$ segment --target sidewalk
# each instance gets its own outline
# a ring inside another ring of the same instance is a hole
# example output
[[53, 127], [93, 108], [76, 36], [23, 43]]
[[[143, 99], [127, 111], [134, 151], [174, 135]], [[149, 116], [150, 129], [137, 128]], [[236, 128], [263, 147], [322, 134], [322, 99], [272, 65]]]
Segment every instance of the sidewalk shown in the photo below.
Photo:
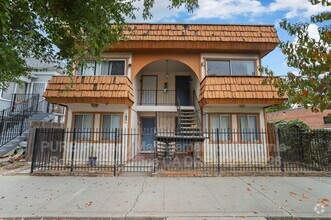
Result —
[[[262, 217], [316, 217], [321, 218], [331, 217], [331, 178], [305, 177], [224, 177], [190, 178], [126, 177], [41, 177], [33, 176], [0, 176], [0, 217], [122, 217], [159, 217], [171, 219], [199, 219], [203, 217], [217, 219], [229, 217], [242, 218], [265, 219]], [[323, 204], [330, 205], [323, 208]]]

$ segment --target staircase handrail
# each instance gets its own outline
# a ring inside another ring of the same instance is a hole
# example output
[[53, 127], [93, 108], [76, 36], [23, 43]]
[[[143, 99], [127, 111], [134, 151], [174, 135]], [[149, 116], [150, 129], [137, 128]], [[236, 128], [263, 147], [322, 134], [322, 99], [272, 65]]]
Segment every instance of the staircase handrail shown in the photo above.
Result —
[[198, 128], [202, 134], [201, 124], [200, 115], [199, 111], [200, 113], [201, 111], [201, 110], [200, 106], [198, 102], [198, 99], [196, 95], [195, 91], [193, 91], [193, 105], [194, 107], [197, 120], [197, 124]]
[[181, 118], [181, 114], [180, 101], [178, 96], [176, 95], [177, 102], [176, 103], [177, 110], [178, 114], [177, 127], [179, 133], [181, 130], [181, 122], [180, 124]]
[[8, 117], [16, 116], [30, 108], [32, 106], [29, 106], [30, 102], [34, 103], [34, 101], [38, 102], [39, 100], [39, 94], [31, 94], [27, 96], [28, 98], [22, 100], [21, 102], [17, 103], [15, 98], [17, 94], [13, 94], [13, 99], [11, 102], [11, 106], [8, 108], [1, 110], [0, 121], [1, 122], [5, 120]]
[[[21, 135], [25, 131], [29, 128], [30, 121], [32, 116], [41, 113], [43, 113], [41, 114], [48, 113], [41, 118], [44, 118], [48, 116], [48, 115], [52, 113], [48, 108], [48, 102], [45, 100], [40, 100], [35, 104], [25, 109], [19, 114], [13, 115], [4, 119], [4, 120], [0, 121], [0, 147], [8, 143], [12, 140]], [[46, 105], [47, 109], [45, 109], [39, 107], [44, 107]]]

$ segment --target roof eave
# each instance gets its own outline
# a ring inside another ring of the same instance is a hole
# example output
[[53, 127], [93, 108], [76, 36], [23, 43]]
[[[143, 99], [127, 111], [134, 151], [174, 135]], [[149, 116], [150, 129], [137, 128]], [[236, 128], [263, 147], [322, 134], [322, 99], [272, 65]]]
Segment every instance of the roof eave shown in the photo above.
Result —
[[118, 43], [111, 46], [106, 52], [117, 51], [124, 51], [147, 50], [151, 51], [156, 50], [164, 50], [179, 49], [187, 51], [200, 51], [204, 52], [213, 51], [225, 52], [230, 51], [230, 52], [237, 51], [252, 51], [259, 52], [262, 57], [266, 55], [272, 51], [278, 46], [278, 42], [231, 42], [209, 41], [122, 41]]

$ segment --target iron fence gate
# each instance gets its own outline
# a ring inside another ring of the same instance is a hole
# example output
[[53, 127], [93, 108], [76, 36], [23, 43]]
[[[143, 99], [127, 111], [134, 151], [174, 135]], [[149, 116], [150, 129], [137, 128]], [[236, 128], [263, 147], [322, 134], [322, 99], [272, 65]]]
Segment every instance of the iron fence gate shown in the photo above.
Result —
[[249, 173], [286, 172], [307, 171], [311, 172], [322, 171], [327, 172], [331, 171], [331, 139], [329, 134], [318, 130], [312, 133], [300, 132], [292, 135], [300, 136], [303, 141], [298, 144], [294, 141], [286, 140], [273, 131], [255, 130], [208, 130], [193, 134], [183, 134], [178, 131], [151, 129], [146, 130], [124, 129], [102, 130], [80, 129], [61, 129], [39, 128], [36, 133], [32, 159], [31, 172], [55, 171], [60, 172], [104, 172], [111, 173], [116, 176], [124, 172], [141, 172], [165, 174], [180, 172], [184, 172], [196, 175], [218, 175], [224, 173], [244, 172]]

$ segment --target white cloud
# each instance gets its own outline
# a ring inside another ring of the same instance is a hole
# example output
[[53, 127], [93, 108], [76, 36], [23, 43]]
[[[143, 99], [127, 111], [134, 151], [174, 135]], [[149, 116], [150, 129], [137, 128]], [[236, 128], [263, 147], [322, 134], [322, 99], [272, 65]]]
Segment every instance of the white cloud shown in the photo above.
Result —
[[307, 0], [275, 0], [275, 1], [271, 3], [268, 7], [270, 12], [283, 11], [287, 11], [285, 15], [286, 18], [304, 17], [307, 18], [313, 15], [327, 10], [331, 12], [331, 7], [325, 7], [321, 5], [313, 5]]
[[204, 18], [211, 18], [228, 19], [232, 18], [236, 16], [249, 15], [257, 15], [263, 13], [266, 9], [261, 3], [260, 1], [256, 0], [239, 0], [235, 1], [229, 0], [204, 0], [199, 2], [199, 8], [195, 9], [193, 15], [189, 20], [196, 20]]
[[245, 16], [251, 19], [259, 15], [262, 15], [266, 13], [284, 11], [286, 18], [308, 18], [313, 15], [325, 11], [331, 11], [331, 7], [327, 7], [320, 5], [313, 5], [307, 0], [275, 0], [268, 5], [263, 5], [261, 0], [235, 0], [237, 1], [229, 0], [204, 0], [199, 2], [199, 7], [195, 10], [193, 15], [188, 20], [208, 19], [213, 18], [225, 19], [229, 19], [233, 18], [237, 16]]
[[[309, 24], [308, 29], [307, 29], [309, 37], [315, 39], [317, 41], [321, 40], [320, 39], [320, 35], [318, 29], [320, 28], [315, 24]], [[326, 47], [328, 52], [330, 52], [331, 50], [331, 46], [327, 43], [324, 42], [324, 46]]]
[[227, 20], [244, 16], [248, 18], [251, 23], [259, 23], [261, 17], [257, 17], [269, 13], [273, 13], [282, 12], [286, 18], [306, 18], [326, 10], [331, 11], [331, 7], [324, 7], [320, 5], [313, 5], [307, 0], [273, 0], [270, 4], [266, 5], [262, 0], [199, 0], [199, 7], [194, 10], [193, 14], [188, 14], [188, 13], [184, 6], [177, 9], [176, 8], [170, 9], [168, 7], [171, 1], [159, 0], [155, 0], [154, 7], [150, 10], [154, 18], [147, 20], [142, 19], [143, 0], [138, 0], [132, 4], [141, 9], [135, 13], [137, 18], [136, 20], [127, 19], [127, 22], [156, 22], [175, 23], [181, 14], [185, 14], [185, 17], [190, 17], [186, 20], [189, 22], [201, 19], [214, 19], [212, 18]]
[[[308, 29], [307, 27], [308, 36], [311, 38], [316, 39], [314, 40], [319, 41], [320, 37], [318, 30], [319, 27], [315, 24], [309, 24]], [[298, 37], [296, 36], [293, 42], [293, 43], [297, 44], [298, 40]]]
[[276, 19], [274, 23], [275, 28], [279, 28], [280, 26], [281, 19]]
[[318, 30], [319, 27], [315, 24], [309, 24], [308, 29], [307, 29], [309, 37], [315, 39], [317, 41], [321, 40], [320, 39], [320, 36]]
[[137, 1], [133, 3], [134, 6], [140, 9], [134, 14], [136, 15], [136, 19], [134, 20], [130, 19], [126, 19], [127, 22], [154, 22], [175, 23], [180, 13], [184, 13], [188, 11], [183, 7], [170, 9], [168, 7], [170, 2], [168, 1], [164, 1], [156, 0], [154, 5], [150, 12], [152, 12], [151, 13], [153, 17], [150, 19], [144, 20], [142, 16], [142, 12], [144, 7], [143, 5], [143, 1], [141, 0], [142, 1]]

